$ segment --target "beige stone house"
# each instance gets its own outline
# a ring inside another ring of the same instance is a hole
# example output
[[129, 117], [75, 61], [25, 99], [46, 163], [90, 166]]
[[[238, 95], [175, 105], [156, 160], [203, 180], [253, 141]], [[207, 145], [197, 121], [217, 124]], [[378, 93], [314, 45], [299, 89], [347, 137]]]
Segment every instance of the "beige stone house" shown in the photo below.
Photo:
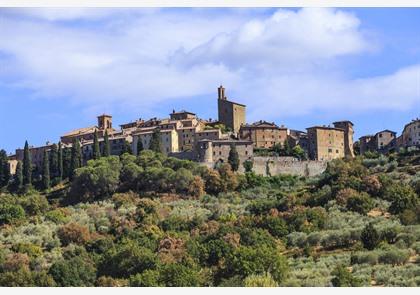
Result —
[[273, 123], [267, 122], [262, 120], [251, 124], [246, 124], [241, 126], [239, 134], [240, 139], [253, 141], [254, 148], [272, 148], [274, 145], [279, 144], [283, 145], [288, 138], [289, 133], [288, 129], [284, 127], [280, 127]]
[[416, 117], [416, 119], [405, 125], [401, 136], [402, 136], [401, 142], [400, 146], [403, 147], [414, 147], [412, 146], [420, 147], [420, 119]]
[[319, 126], [315, 126], [313, 127], [307, 128], [308, 142], [308, 154], [309, 158], [313, 160], [326, 161], [345, 157], [345, 152], [344, 141], [345, 133], [343, 129], [333, 127]]
[[198, 157], [198, 161], [208, 164], [210, 167], [218, 162], [224, 163], [228, 162], [229, 153], [233, 144], [235, 146], [238, 153], [241, 165], [244, 161], [253, 159], [253, 145], [252, 141], [246, 140], [234, 140], [230, 139], [214, 140], [204, 139], [197, 142]]

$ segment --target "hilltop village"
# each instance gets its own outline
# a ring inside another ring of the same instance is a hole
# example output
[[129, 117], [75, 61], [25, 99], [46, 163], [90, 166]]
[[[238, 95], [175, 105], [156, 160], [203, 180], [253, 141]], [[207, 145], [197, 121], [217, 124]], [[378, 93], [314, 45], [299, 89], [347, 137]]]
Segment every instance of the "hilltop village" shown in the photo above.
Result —
[[[137, 156], [139, 149], [149, 149], [154, 137], [160, 139], [161, 152], [169, 156], [196, 161], [213, 168], [218, 163], [227, 162], [230, 151], [234, 146], [238, 154], [240, 162], [239, 172], [244, 171], [243, 162], [252, 161], [254, 172], [265, 175], [285, 173], [308, 176], [321, 173], [325, 168], [328, 161], [339, 158], [350, 157], [368, 152], [386, 153], [402, 147], [407, 148], [420, 146], [420, 118], [407, 123], [399, 137], [395, 131], [387, 130], [380, 131], [373, 135], [362, 136], [357, 142], [353, 143], [354, 124], [347, 120], [335, 122], [330, 125], [319, 125], [306, 128], [306, 132], [292, 129], [262, 120], [249, 124], [246, 120], [246, 106], [228, 99], [224, 87], [220, 86], [218, 90], [218, 120], [203, 120], [194, 113], [187, 111], [172, 111], [167, 118], [151, 118], [147, 120], [140, 119], [120, 125], [118, 130], [114, 128], [111, 115], [103, 114], [97, 117], [97, 125], [73, 130], [62, 135], [58, 143], [62, 149], [71, 148], [76, 141], [81, 145], [82, 161], [85, 163], [94, 157], [94, 139], [96, 135], [102, 153], [107, 144], [111, 155], [119, 155], [125, 152], [130, 152]], [[44, 156], [57, 144], [48, 143], [43, 146], [29, 148], [34, 171], [41, 171]], [[10, 172], [14, 175], [18, 161], [23, 161], [24, 149], [17, 149], [15, 155], [9, 155]]]

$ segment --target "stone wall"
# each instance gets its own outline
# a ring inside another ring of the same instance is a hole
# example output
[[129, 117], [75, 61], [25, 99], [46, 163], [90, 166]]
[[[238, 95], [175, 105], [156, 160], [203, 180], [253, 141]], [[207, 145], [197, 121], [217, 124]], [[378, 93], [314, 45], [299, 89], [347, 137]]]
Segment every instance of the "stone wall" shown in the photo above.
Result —
[[[320, 174], [325, 171], [327, 166], [327, 162], [323, 161], [300, 161], [292, 157], [254, 157], [253, 171], [257, 174], [264, 175], [266, 176], [267, 168], [268, 164], [268, 170], [271, 175], [286, 174], [296, 175], [303, 176], [315, 176]], [[238, 172], [244, 172], [243, 166], [241, 166]]]

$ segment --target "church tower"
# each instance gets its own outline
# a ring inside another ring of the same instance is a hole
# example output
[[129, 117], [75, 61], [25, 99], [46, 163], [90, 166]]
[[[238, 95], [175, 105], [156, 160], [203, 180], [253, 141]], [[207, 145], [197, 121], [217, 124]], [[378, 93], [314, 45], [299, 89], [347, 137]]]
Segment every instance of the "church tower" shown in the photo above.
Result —
[[246, 107], [245, 105], [234, 102], [228, 100], [225, 94], [225, 88], [221, 85], [218, 89], [218, 118], [219, 122], [223, 124], [232, 131], [236, 134], [238, 134], [240, 129], [241, 125], [245, 125], [246, 121]]

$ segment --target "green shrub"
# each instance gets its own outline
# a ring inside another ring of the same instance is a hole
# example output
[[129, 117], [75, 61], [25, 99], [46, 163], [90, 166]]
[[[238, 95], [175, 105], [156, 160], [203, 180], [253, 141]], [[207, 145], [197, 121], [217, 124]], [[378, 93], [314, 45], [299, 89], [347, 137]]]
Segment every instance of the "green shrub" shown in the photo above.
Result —
[[157, 257], [150, 249], [138, 246], [134, 241], [126, 241], [113, 248], [111, 248], [104, 253], [101, 263], [99, 265], [98, 274], [120, 278], [128, 278], [132, 275], [142, 272], [149, 269], [155, 269], [157, 265]]
[[25, 218], [25, 212], [21, 205], [4, 204], [0, 204], [0, 225], [16, 223], [16, 222], [21, 221]]
[[172, 264], [167, 264], [163, 265], [160, 269], [160, 280], [163, 285], [167, 287], [196, 287], [201, 285], [201, 279], [199, 273], [194, 269], [190, 267], [175, 263], [170, 263]]
[[376, 265], [378, 262], [379, 257], [377, 253], [373, 252], [359, 252], [361, 253], [356, 253], [352, 254], [351, 259], [351, 264], [365, 264]]
[[398, 250], [394, 249], [394, 250], [385, 251], [380, 254], [379, 257], [379, 262], [385, 264], [399, 265], [404, 264], [408, 261], [409, 257], [410, 256], [408, 251], [406, 250]]
[[163, 286], [160, 282], [160, 275], [159, 271], [155, 270], [147, 270], [143, 272], [135, 275], [130, 276], [129, 281], [129, 285], [132, 287], [159, 287]]
[[241, 246], [226, 258], [226, 267], [229, 276], [233, 276], [238, 275], [244, 278], [254, 274], [263, 274], [267, 272], [270, 272], [277, 283], [281, 283], [284, 279], [287, 273], [288, 269], [287, 259], [279, 253], [276, 249], [265, 246], [254, 248]]
[[62, 224], [68, 222], [69, 220], [68, 216], [66, 215], [64, 211], [59, 209], [56, 209], [45, 213], [45, 219], [55, 223], [58, 224]]
[[386, 190], [385, 195], [386, 199], [391, 201], [391, 205], [389, 209], [390, 213], [394, 214], [398, 214], [402, 212], [407, 209], [415, 210], [419, 202], [417, 194], [414, 191], [410, 186], [403, 184], [395, 184]]
[[244, 282], [244, 286], [247, 287], [278, 287], [278, 286], [277, 282], [273, 279], [270, 273], [266, 273], [266, 274], [255, 275], [251, 275], [245, 278]]
[[355, 277], [343, 266], [339, 266], [334, 269], [332, 273], [333, 277], [331, 281], [332, 285], [336, 287], [357, 287], [362, 285], [362, 283], [359, 279]]
[[49, 274], [53, 277], [55, 282], [60, 286], [67, 287], [76, 287], [93, 286], [96, 279], [96, 269], [94, 264], [89, 258], [85, 257], [76, 256], [69, 259], [63, 259], [56, 262], [51, 266], [49, 270]]
[[19, 243], [12, 246], [12, 250], [16, 252], [23, 253], [27, 254], [29, 257], [34, 258], [41, 256], [43, 253], [42, 248], [36, 245], [28, 243]]
[[373, 201], [367, 193], [361, 193], [350, 197], [347, 201], [347, 208], [352, 211], [357, 212], [361, 214], [366, 214], [372, 209], [373, 209], [374, 205]]
[[49, 204], [47, 198], [43, 196], [36, 194], [32, 194], [28, 196], [25, 196], [21, 202], [20, 202], [23, 207], [28, 215], [38, 215], [46, 212], [49, 208]]

